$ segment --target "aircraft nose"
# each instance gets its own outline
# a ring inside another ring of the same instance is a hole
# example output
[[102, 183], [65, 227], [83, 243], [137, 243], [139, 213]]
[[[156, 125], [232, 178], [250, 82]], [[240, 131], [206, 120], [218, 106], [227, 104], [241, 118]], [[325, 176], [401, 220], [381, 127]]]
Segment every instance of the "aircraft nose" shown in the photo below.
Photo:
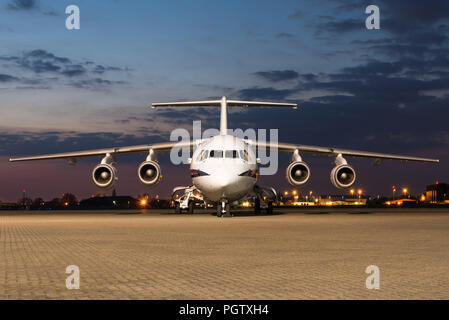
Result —
[[238, 175], [233, 171], [235, 170], [222, 170], [221, 172], [217, 173], [216, 178], [216, 183], [219, 188], [223, 189], [227, 189], [232, 188], [238, 177]]
[[223, 173], [217, 176], [217, 183], [220, 187], [221, 188], [225, 188], [231, 185], [234, 179], [234, 178], [231, 174], [227, 173]]

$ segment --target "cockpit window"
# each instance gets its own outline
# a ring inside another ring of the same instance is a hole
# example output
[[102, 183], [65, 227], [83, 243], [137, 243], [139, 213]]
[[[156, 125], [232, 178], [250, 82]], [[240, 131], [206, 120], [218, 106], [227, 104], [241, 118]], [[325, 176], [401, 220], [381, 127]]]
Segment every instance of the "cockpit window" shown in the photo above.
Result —
[[223, 158], [223, 151], [221, 150], [211, 150], [210, 153], [210, 157], [213, 158]]
[[235, 159], [239, 157], [238, 152], [237, 150], [226, 150], [225, 153], [225, 158], [231, 158]]
[[197, 161], [203, 161], [207, 158], [209, 151], [207, 150], [202, 150], [197, 159]]
[[239, 153], [240, 153], [240, 157], [246, 162], [248, 162], [249, 158], [247, 150], [240, 150]]

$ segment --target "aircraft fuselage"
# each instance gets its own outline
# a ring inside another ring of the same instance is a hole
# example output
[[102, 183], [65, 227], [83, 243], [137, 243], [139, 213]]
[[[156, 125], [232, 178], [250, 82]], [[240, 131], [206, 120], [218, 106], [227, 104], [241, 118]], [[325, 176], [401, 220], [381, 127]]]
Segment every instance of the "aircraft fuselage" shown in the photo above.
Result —
[[258, 169], [255, 152], [244, 140], [230, 135], [218, 135], [202, 142], [195, 151], [192, 156], [191, 168], [191, 176], [194, 186], [202, 193], [203, 197], [212, 202], [222, 201], [231, 202], [242, 198], [252, 191], [257, 181], [258, 175]]

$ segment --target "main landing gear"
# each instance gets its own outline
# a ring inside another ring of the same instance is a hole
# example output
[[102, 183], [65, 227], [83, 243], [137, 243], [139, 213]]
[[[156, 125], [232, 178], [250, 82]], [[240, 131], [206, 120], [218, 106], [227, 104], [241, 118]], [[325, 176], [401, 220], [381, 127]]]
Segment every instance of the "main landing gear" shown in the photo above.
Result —
[[255, 215], [260, 215], [262, 212], [264, 210], [266, 214], [270, 215], [273, 214], [273, 201], [260, 200], [257, 196], [254, 201], [254, 211]]
[[254, 190], [255, 195], [254, 202], [254, 211], [255, 215], [260, 215], [264, 210], [267, 215], [273, 214], [273, 204], [277, 202], [277, 194], [274, 188], [266, 188], [255, 185]]

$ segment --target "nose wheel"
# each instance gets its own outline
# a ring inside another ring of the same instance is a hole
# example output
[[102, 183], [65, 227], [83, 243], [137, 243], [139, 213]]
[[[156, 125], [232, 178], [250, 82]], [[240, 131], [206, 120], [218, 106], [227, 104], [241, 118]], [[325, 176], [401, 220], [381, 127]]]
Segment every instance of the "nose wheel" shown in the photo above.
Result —
[[217, 204], [217, 217], [231, 217], [230, 206], [230, 204], [229, 203], [221, 202]]

